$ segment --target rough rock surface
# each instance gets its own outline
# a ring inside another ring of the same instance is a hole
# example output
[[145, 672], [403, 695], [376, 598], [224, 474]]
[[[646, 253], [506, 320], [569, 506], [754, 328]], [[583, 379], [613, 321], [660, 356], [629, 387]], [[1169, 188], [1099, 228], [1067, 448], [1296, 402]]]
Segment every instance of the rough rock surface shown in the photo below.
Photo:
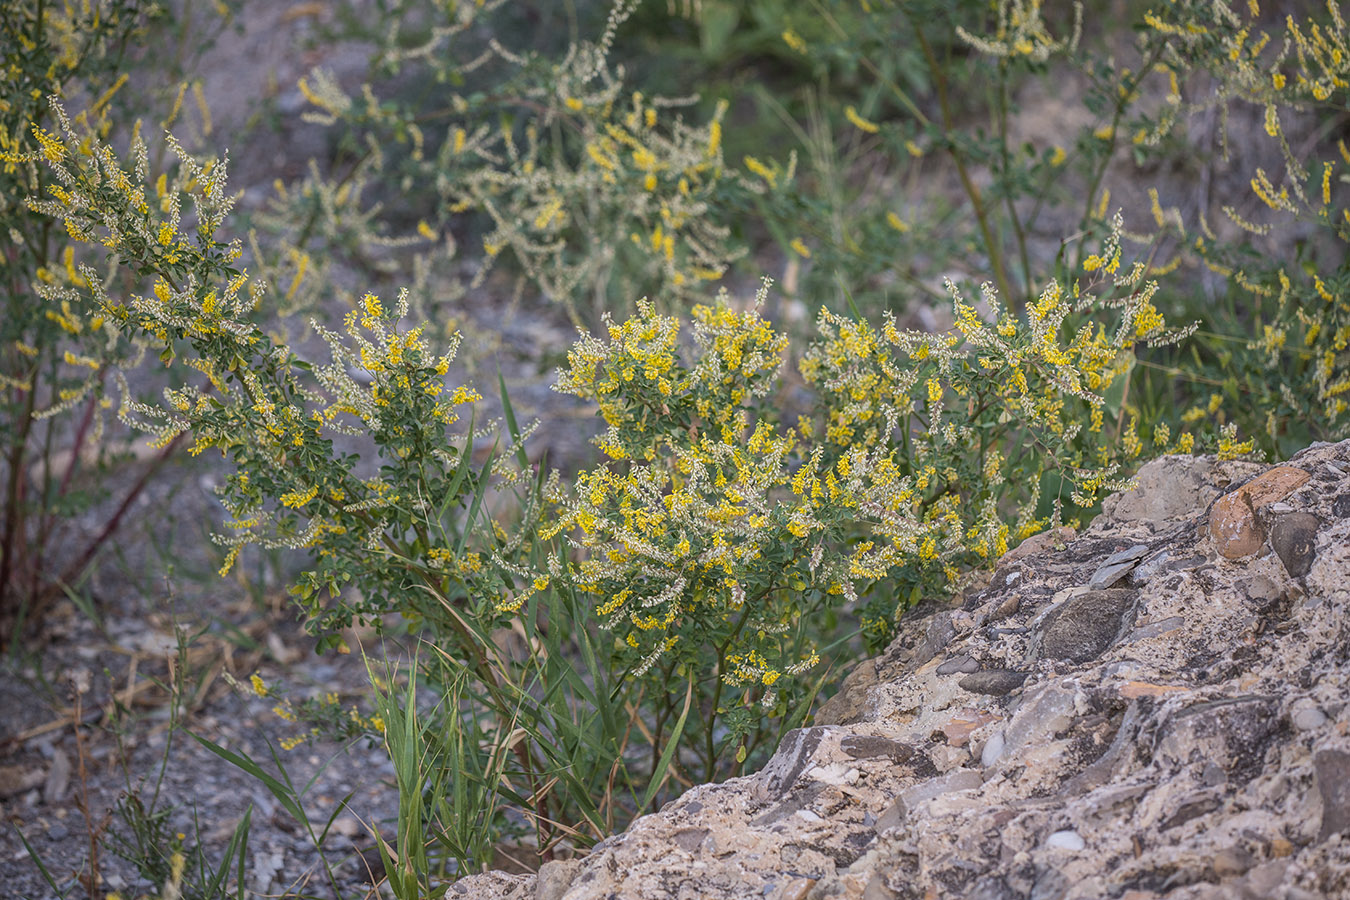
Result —
[[[1172, 457], [1145, 466], [1136, 493], [1113, 498], [1085, 533], [1002, 561], [987, 587], [957, 606], [911, 616], [884, 657], [860, 665], [809, 727], [790, 733], [764, 771], [695, 790], [598, 846], [581, 862], [535, 876], [477, 876], [452, 885], [449, 896], [512, 898], [763, 898], [777, 900], [968, 898], [972, 900], [1350, 898], [1350, 442], [1309, 447], [1278, 472], [1280, 498], [1262, 496], [1264, 466]], [[1245, 514], [1242, 555], [1208, 519], [1215, 510]]]

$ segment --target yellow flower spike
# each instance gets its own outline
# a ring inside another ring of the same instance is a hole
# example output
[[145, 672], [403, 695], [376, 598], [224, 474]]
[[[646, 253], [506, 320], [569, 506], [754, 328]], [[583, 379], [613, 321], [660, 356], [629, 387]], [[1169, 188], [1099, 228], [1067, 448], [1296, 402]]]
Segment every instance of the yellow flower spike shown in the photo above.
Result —
[[876, 133], [880, 130], [877, 124], [862, 117], [852, 105], [845, 106], [845, 117], [850, 123], [860, 130], [867, 133]]
[[799, 238], [793, 238], [790, 244], [791, 249], [804, 258], [810, 258], [812, 254], [810, 248]]
[[743, 158], [743, 163], [748, 170], [766, 181], [771, 188], [776, 187], [777, 177], [776, 173], [756, 158], [748, 155]]

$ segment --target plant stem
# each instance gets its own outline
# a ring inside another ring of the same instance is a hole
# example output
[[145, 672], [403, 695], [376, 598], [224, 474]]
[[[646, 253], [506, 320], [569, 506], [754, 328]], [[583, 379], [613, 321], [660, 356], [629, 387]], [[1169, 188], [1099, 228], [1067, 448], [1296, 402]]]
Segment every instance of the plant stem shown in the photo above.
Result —
[[11, 438], [8, 480], [6, 485], [5, 516], [0, 546], [0, 618], [8, 618], [13, 588], [13, 559], [17, 542], [24, 540], [20, 532], [23, 527], [20, 505], [20, 496], [23, 488], [21, 474], [23, 470], [26, 445], [34, 419], [35, 399], [34, 385], [30, 383], [19, 425], [18, 434]]
[[[1008, 99], [1008, 68], [1006, 60], [1001, 60], [998, 68], [997, 103], [997, 117], [1001, 163], [1002, 190], [1008, 215], [1017, 242], [1025, 292], [1016, 307], [1023, 305], [1032, 295], [1031, 272], [1025, 231], [1014, 201], [1010, 176], [1012, 164], [1009, 148], [1008, 125], [1009, 106]], [[1016, 298], [1006, 297], [1004, 302], [1011, 302]]]
[[[1006, 298], [1015, 298], [1006, 274], [1001, 248], [995, 241], [988, 220], [988, 214], [979, 191], [970, 176], [961, 153], [954, 142], [948, 138], [944, 144], [956, 167], [961, 184], [971, 203], [986, 251], [994, 271], [994, 278], [1000, 294]], [[945, 73], [931, 47], [920, 24], [916, 21], [911, 10], [905, 6], [904, 10], [919, 43], [937, 92], [944, 136], [950, 136], [954, 130], [954, 117], [951, 110]]]
[[752, 602], [748, 597], [744, 602], [741, 615], [732, 633], [717, 650], [717, 660], [716, 683], [714, 687], [710, 712], [706, 724], [706, 772], [705, 781], [712, 782], [715, 776], [716, 752], [714, 734], [714, 726], [718, 713], [718, 708], [724, 684], [723, 678], [727, 651], [742, 631], [748, 619], [752, 604], [760, 601], [770, 593], [774, 586], [771, 582]]

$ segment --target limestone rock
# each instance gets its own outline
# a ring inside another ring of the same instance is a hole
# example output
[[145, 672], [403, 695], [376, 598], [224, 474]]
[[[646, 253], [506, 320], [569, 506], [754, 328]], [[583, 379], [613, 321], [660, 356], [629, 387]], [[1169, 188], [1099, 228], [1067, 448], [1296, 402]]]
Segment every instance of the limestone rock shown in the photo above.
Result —
[[1134, 490], [1113, 495], [1103, 502], [1103, 513], [1112, 520], [1123, 523], [1157, 523], [1191, 514], [1201, 510], [1219, 493], [1212, 480], [1213, 461], [1181, 456], [1165, 456], [1145, 464], [1136, 475], [1136, 486]]
[[561, 900], [575, 878], [580, 865], [580, 860], [551, 860], [542, 864], [537, 874], [534, 885], [534, 900]]
[[[922, 900], [957, 896], [982, 900], [1209, 900], [1350, 898], [1350, 601], [1350, 443], [1315, 445], [1277, 468], [1170, 456], [1143, 467], [1138, 492], [1109, 498], [1103, 515], [1059, 550], [1048, 540], [1013, 559], [1005, 556], [986, 588], [968, 592], [960, 609], [929, 602], [906, 617], [886, 654], [859, 665], [810, 726], [789, 733], [762, 772], [701, 786], [600, 844], [569, 873], [547, 868], [538, 877], [475, 875], [451, 886], [449, 895], [501, 900], [635, 898], [767, 898], [771, 900]], [[1229, 538], [1260, 534], [1251, 552], [1236, 554]], [[1116, 586], [1089, 590], [1094, 574]]]

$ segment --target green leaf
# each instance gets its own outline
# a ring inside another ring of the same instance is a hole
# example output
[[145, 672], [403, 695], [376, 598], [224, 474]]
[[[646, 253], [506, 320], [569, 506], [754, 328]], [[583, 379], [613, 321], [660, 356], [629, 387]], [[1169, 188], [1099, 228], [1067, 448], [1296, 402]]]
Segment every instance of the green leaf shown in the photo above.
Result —
[[736, 6], [727, 2], [715, 2], [715, 0], [705, 0], [702, 10], [700, 38], [701, 48], [706, 57], [719, 58], [725, 53], [727, 45], [739, 22], [740, 13]]

